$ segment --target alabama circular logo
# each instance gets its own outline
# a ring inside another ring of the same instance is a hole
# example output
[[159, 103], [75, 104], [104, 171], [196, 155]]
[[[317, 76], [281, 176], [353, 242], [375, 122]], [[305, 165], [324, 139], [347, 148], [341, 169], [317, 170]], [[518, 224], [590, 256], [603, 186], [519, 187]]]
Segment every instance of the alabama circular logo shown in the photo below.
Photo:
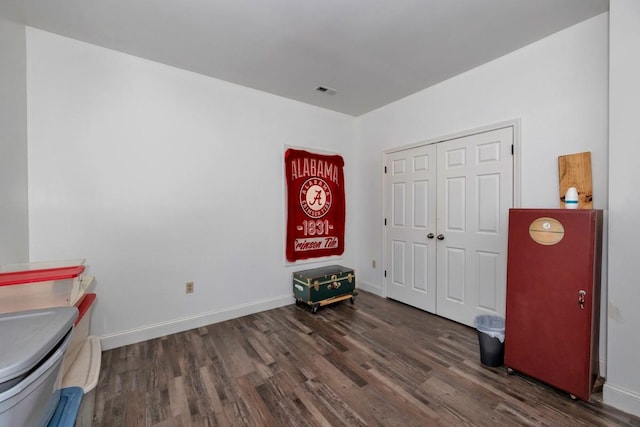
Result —
[[328, 184], [321, 178], [311, 178], [305, 181], [300, 190], [300, 206], [307, 216], [314, 218], [321, 218], [330, 210], [332, 202], [331, 190]]

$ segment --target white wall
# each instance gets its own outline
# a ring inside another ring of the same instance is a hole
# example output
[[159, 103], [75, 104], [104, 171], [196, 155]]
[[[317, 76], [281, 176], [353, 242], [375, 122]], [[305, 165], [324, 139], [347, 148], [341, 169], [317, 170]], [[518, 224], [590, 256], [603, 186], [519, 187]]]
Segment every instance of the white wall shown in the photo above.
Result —
[[18, 24], [0, 17], [0, 264], [24, 262], [29, 258], [28, 246], [27, 161], [26, 80], [26, 42], [24, 25]]
[[594, 208], [607, 209], [607, 201], [608, 61], [608, 15], [603, 14], [451, 79], [360, 117], [358, 121], [358, 135], [355, 154], [359, 161], [357, 186], [371, 189], [357, 198], [356, 212], [367, 212], [356, 225], [356, 240], [360, 276], [372, 289], [381, 291], [382, 281], [381, 268], [371, 269], [371, 260], [382, 261], [382, 152], [387, 149], [415, 143], [513, 119], [521, 119], [521, 206], [526, 207], [558, 207], [558, 177], [557, 156], [565, 154], [592, 151]]
[[[105, 349], [293, 302], [290, 273], [301, 266], [284, 266], [284, 196], [283, 149], [285, 145], [305, 146], [344, 155], [347, 200], [355, 188], [352, 150], [353, 118], [343, 115], [37, 30], [27, 27], [30, 237], [31, 260], [86, 258], [97, 283], [98, 302], [92, 320], [92, 333], [102, 336]], [[345, 257], [339, 261], [352, 265], [354, 249], [347, 236]], [[186, 281], [195, 281], [195, 293], [187, 296], [184, 290]], [[347, 201], [347, 230], [352, 229], [352, 209]]]
[[610, 5], [610, 153], [609, 200], [610, 214], [608, 340], [608, 373], [604, 391], [605, 402], [640, 416], [640, 359], [637, 354], [640, 347], [640, 311], [637, 306], [640, 299], [640, 264], [638, 260], [638, 244], [640, 237], [638, 226], [638, 213], [640, 209], [640, 200], [637, 196], [637, 186], [640, 181], [640, 169], [637, 164], [640, 157], [640, 138], [638, 128], [640, 89], [640, 3], [636, 0], [611, 0]]

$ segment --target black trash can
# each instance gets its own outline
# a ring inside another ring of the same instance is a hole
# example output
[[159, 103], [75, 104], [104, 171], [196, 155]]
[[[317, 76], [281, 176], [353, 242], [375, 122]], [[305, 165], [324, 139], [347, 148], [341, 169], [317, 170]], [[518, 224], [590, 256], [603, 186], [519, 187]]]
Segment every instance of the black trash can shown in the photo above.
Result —
[[504, 349], [505, 327], [505, 322], [502, 317], [491, 315], [480, 315], [475, 318], [475, 325], [477, 330], [480, 348], [480, 358], [483, 365], [491, 367], [498, 367], [504, 365]]

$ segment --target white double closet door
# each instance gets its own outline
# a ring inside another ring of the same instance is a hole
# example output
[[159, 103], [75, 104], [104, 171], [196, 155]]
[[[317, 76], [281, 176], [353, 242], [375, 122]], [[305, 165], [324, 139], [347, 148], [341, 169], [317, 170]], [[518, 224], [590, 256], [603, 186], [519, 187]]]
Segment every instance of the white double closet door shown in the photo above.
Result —
[[506, 262], [508, 209], [513, 206], [513, 160], [514, 126], [500, 128], [386, 154], [385, 193], [385, 290], [388, 297], [470, 326], [478, 314], [492, 314], [504, 315], [506, 290]]

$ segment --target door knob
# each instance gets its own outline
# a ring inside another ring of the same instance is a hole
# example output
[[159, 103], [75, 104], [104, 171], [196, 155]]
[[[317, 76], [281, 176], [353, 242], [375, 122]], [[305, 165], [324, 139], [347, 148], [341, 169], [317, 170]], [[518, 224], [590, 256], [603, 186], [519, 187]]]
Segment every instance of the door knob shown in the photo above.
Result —
[[445, 238], [446, 237], [442, 234], [439, 234], [437, 237], [438, 240], [444, 240]]
[[427, 238], [429, 239], [433, 239], [435, 237], [434, 233], [429, 233], [428, 235], [427, 233]]

